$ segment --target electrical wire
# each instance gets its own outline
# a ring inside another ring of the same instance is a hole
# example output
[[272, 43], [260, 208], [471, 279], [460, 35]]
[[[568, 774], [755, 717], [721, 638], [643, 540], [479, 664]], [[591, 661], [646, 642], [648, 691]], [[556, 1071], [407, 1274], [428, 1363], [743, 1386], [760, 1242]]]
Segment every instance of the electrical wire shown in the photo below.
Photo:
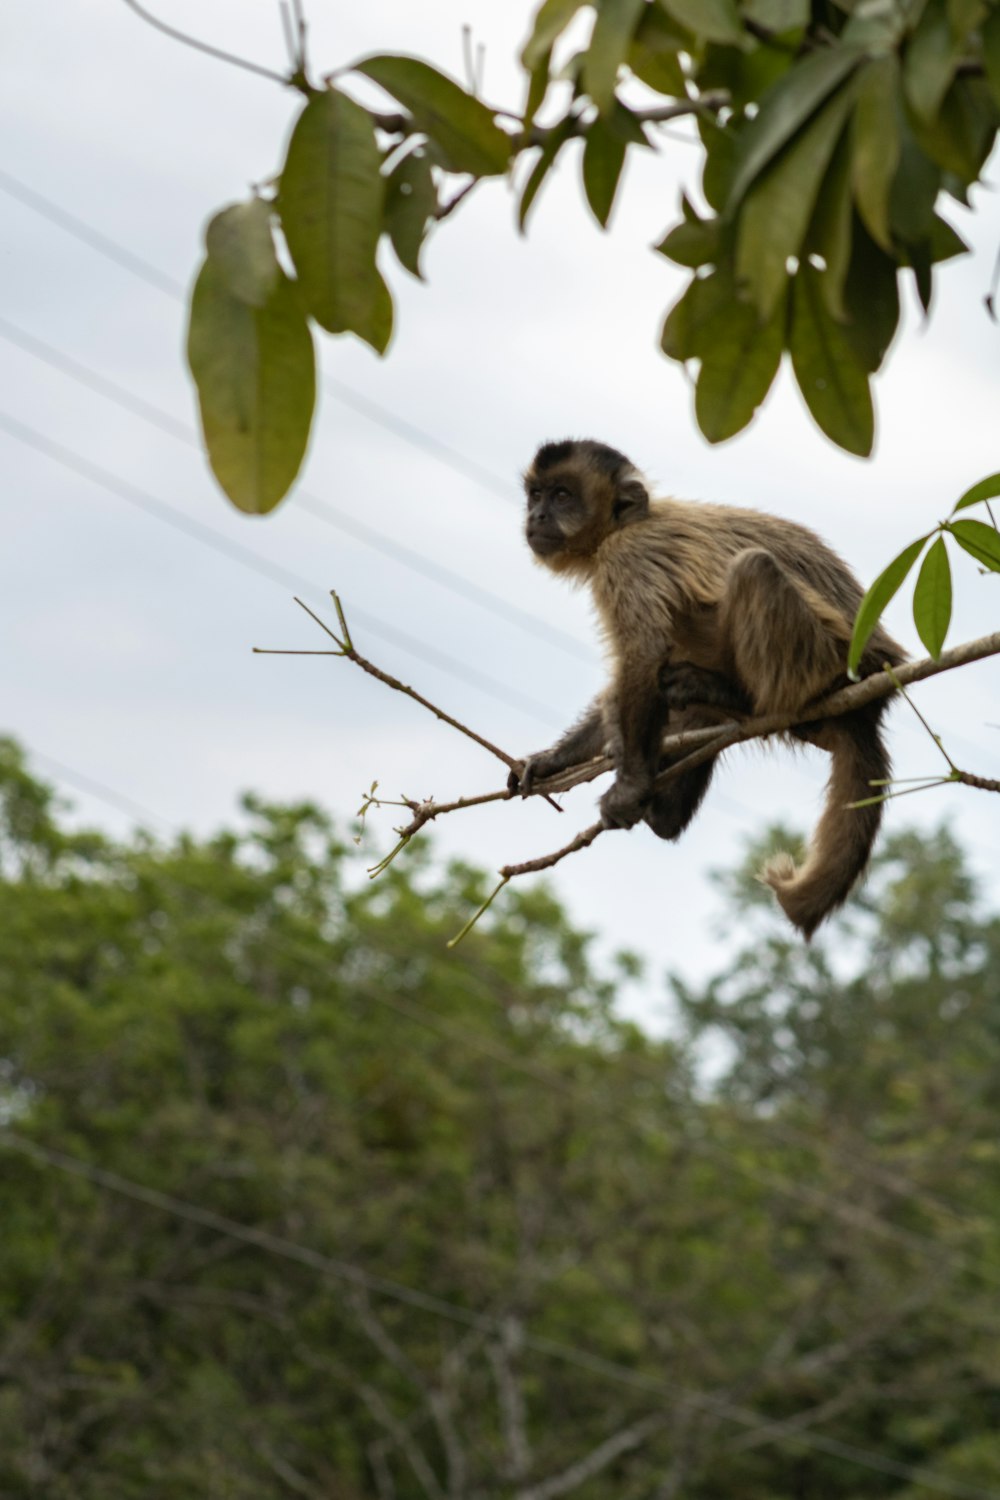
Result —
[[[69, 471], [129, 503], [146, 514], [223, 555], [244, 568], [290, 591], [305, 593], [325, 604], [327, 600], [316, 592], [313, 582], [261, 557], [248, 548], [224, 536], [71, 449], [59, 443], [0, 409], [0, 428], [22, 444], [39, 452]], [[347, 613], [369, 632], [439, 670], [445, 671], [490, 697], [547, 724], [555, 724], [549, 707], [388, 624], [353, 604]]]
[[[300, 489], [296, 495], [296, 505], [318, 520], [332, 526], [463, 599], [526, 631], [535, 639], [542, 639], [590, 664], [595, 654], [578, 639], [524, 610], [412, 548], [395, 541], [308, 490]], [[173, 417], [164, 409], [141, 398], [93, 368], [0, 316], [0, 337], [75, 382], [190, 447], [203, 451], [195, 429]]]
[[[182, 304], [186, 302], [185, 286], [117, 241], [21, 182], [11, 174], [0, 168], [0, 190], [142, 280]], [[324, 386], [334, 398], [447, 467], [511, 504], [514, 497], [511, 483], [368, 397], [362, 395], [335, 377], [324, 376]]]

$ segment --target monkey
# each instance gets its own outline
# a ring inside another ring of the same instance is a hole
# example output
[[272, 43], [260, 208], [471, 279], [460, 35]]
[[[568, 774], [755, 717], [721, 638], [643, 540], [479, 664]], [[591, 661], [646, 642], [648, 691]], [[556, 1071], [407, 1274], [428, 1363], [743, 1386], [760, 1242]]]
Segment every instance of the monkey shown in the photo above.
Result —
[[[690, 823], [709, 789], [715, 758], [681, 773], [656, 791], [656, 775], [682, 758], [660, 754], [663, 733], [768, 713], [803, 713], [786, 738], [814, 744], [831, 754], [832, 765], [825, 806], [801, 866], [786, 852], [773, 857], [759, 875], [807, 941], [821, 922], [843, 903], [867, 866], [881, 821], [881, 803], [852, 808], [890, 777], [890, 760], [880, 729], [884, 698], [839, 717], [811, 717], [808, 704], [847, 684], [846, 655], [863, 590], [845, 563], [809, 528], [765, 513], [717, 504], [653, 498], [644, 476], [622, 452], [590, 438], [543, 443], [523, 476], [526, 499], [525, 536], [535, 559], [558, 576], [589, 586], [613, 667], [608, 686], [554, 746], [520, 760], [510, 772], [508, 790], [529, 796], [538, 781], [604, 753], [612, 756], [617, 776], [598, 804], [605, 828], [630, 828], [642, 819], [661, 839], [676, 840]], [[862, 677], [905, 660], [904, 650], [879, 626], [872, 634], [859, 664]]]

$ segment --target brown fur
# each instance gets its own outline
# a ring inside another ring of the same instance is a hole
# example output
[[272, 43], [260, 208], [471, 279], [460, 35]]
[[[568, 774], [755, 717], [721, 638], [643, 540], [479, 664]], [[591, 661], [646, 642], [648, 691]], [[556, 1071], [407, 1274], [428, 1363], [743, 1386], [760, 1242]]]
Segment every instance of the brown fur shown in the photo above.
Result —
[[[616, 759], [617, 779], [600, 803], [607, 825], [629, 827], [642, 816], [661, 837], [676, 838], [693, 815], [708, 786], [712, 764], [681, 776], [660, 793], [653, 792], [663, 729], [709, 724], [734, 713], [795, 712], [845, 682], [846, 652], [862, 590], [848, 568], [812, 531], [788, 521], [755, 511], [668, 499], [651, 501], [641, 475], [623, 455], [598, 443], [570, 441], [542, 446], [524, 478], [528, 497], [527, 537], [539, 561], [556, 573], [590, 586], [611, 659], [612, 677], [605, 694], [551, 750], [530, 758], [511, 781], [527, 793], [533, 780], [607, 751]], [[780, 855], [761, 873], [791, 920], [806, 936], [845, 899], [867, 863], [880, 824], [881, 806], [852, 810], [846, 805], [871, 795], [871, 782], [889, 776], [889, 760], [878, 730], [883, 702], [852, 715], [800, 725], [794, 734], [829, 751], [833, 763], [826, 805], [802, 867]], [[902, 649], [880, 628], [873, 634], [861, 663], [862, 676], [903, 659]]]

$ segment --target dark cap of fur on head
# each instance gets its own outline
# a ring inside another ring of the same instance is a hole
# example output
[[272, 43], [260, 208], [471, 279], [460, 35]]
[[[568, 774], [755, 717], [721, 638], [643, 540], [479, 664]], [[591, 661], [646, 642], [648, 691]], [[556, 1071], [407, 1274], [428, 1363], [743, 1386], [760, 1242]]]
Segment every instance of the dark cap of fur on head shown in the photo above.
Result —
[[531, 467], [538, 474], [557, 466], [572, 458], [583, 459], [596, 471], [612, 479], [617, 478], [625, 469], [634, 469], [634, 465], [625, 455], [610, 446], [591, 439], [566, 439], [543, 444], [538, 450]]

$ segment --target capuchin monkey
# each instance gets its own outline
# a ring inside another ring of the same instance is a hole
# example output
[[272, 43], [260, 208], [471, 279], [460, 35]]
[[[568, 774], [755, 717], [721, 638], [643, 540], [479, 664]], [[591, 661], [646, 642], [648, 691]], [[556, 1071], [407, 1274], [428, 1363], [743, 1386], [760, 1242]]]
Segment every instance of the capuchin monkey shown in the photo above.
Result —
[[[780, 853], [760, 872], [791, 921], [808, 939], [822, 920], [842, 904], [867, 865], [881, 820], [881, 804], [850, 808], [890, 776], [890, 761], [878, 727], [887, 703], [883, 699], [836, 718], [810, 719], [808, 704], [846, 684], [846, 655], [862, 589], [847, 567], [810, 529], [752, 510], [650, 497], [647, 482], [625, 455], [592, 439], [543, 444], [523, 478], [527, 497], [526, 538], [536, 559], [555, 573], [590, 587], [613, 664], [606, 690], [551, 749], [530, 756], [511, 771], [509, 787], [527, 796], [541, 780], [602, 754], [611, 754], [618, 774], [599, 804], [605, 827], [628, 828], [643, 819], [660, 838], [676, 840], [693, 817], [708, 788], [715, 762], [708, 760], [655, 791], [656, 775], [681, 758], [660, 754], [663, 731], [704, 727], [738, 716], [804, 712], [791, 736], [828, 750], [833, 760], [826, 804], [802, 865]], [[905, 659], [901, 647], [879, 628], [873, 632], [859, 666], [862, 677]]]

